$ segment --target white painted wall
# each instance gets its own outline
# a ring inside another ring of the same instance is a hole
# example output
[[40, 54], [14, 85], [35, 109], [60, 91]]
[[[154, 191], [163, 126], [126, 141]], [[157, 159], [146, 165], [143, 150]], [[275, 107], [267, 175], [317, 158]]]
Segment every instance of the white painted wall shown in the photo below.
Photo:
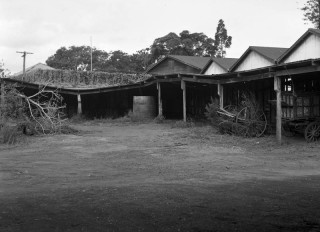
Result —
[[204, 74], [209, 75], [215, 74], [219, 74], [226, 73], [227, 71], [223, 69], [223, 68], [213, 61], [210, 66], [209, 66]]
[[283, 62], [284, 63], [288, 63], [303, 60], [311, 59], [320, 58], [320, 37], [316, 35], [312, 34], [297, 48], [293, 52], [293, 53], [288, 56]]
[[274, 64], [256, 52], [255, 51], [251, 51], [247, 57], [242, 61], [234, 71], [241, 71], [255, 69], [269, 66], [274, 65]]

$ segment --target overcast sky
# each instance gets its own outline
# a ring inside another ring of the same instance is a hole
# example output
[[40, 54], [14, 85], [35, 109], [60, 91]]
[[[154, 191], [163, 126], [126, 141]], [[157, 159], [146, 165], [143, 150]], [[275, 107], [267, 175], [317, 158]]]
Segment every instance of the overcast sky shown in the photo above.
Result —
[[5, 63], [5, 67], [13, 73], [22, 70], [22, 57], [15, 51], [29, 51], [35, 54], [27, 56], [27, 67], [40, 62], [44, 63], [48, 57], [54, 54], [56, 50], [63, 46], [82, 45], [90, 45], [90, 35], [93, 39], [93, 46], [104, 51], [120, 50], [131, 53], [150, 46], [155, 38], [161, 37], [171, 32], [179, 33], [185, 29], [191, 32], [202, 32], [208, 36], [214, 38], [218, 20], [223, 19], [229, 34], [233, 37], [232, 46], [227, 51], [227, 57], [238, 58], [251, 45], [259, 46], [290, 47], [311, 25], [306, 25], [300, 9], [307, 0], [158, 0], [0, 0], [0, 59]]

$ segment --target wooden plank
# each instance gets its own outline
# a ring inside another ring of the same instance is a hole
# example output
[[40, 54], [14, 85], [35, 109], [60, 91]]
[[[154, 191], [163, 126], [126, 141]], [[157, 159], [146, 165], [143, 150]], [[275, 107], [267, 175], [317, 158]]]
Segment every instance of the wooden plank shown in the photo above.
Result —
[[161, 94], [161, 85], [158, 81], [157, 83], [158, 97], [158, 114], [159, 118], [161, 116], [163, 116], [162, 99]]
[[266, 73], [253, 75], [243, 76], [233, 78], [223, 79], [218, 82], [221, 84], [228, 84], [241, 82], [248, 81], [260, 80], [263, 79], [272, 78], [274, 77], [274, 73], [272, 72], [270, 73]]
[[224, 89], [222, 84], [218, 84], [217, 86], [218, 90], [217, 90], [219, 97], [219, 103], [220, 109], [223, 109], [224, 107]]
[[181, 80], [181, 88], [183, 91], [183, 121], [185, 122], [187, 121], [186, 106], [186, 82], [183, 80]]
[[280, 77], [276, 76], [274, 78], [274, 89], [276, 93], [276, 136], [277, 140], [281, 145], [282, 141], [282, 114], [281, 97], [281, 81]]
[[82, 114], [82, 107], [81, 96], [79, 93], [77, 96], [78, 106], [77, 110], [77, 114], [80, 115]]
[[210, 84], [218, 84], [219, 82], [219, 80], [205, 79], [194, 78], [182, 77], [182, 81], [183, 80], [187, 82], [201, 83]]
[[318, 65], [312, 65], [314, 66], [302, 67], [293, 69], [289, 69], [278, 71], [275, 72], [275, 75], [278, 76], [287, 76], [300, 74], [314, 72], [320, 71], [320, 66]]

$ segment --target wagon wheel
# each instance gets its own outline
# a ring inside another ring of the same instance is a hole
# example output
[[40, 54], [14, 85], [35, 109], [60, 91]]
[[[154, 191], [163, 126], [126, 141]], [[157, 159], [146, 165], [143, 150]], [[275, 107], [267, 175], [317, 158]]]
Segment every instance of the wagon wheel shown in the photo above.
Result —
[[304, 133], [306, 141], [309, 142], [314, 142], [318, 140], [320, 136], [320, 123], [318, 122], [312, 122], [307, 125], [307, 126]]
[[227, 120], [231, 120], [229, 119], [233, 120], [234, 119], [236, 114], [237, 114], [237, 106], [233, 105], [228, 105], [226, 106], [222, 109], [229, 113], [228, 115], [220, 114], [222, 115], [220, 115], [222, 119]]
[[240, 110], [236, 117], [236, 122], [239, 123], [245, 124], [248, 128], [247, 133], [246, 135], [259, 137], [264, 134], [265, 131], [267, 127], [267, 120], [265, 115], [263, 111], [259, 110], [250, 111], [249, 107], [244, 107], [244, 108]]
[[249, 114], [248, 110], [249, 111], [247, 107], [242, 108], [237, 114], [236, 117], [236, 122], [239, 122], [244, 121], [248, 119]]
[[234, 105], [228, 105], [224, 107], [224, 110], [228, 111], [228, 112], [236, 114], [237, 113], [237, 109], [238, 107]]

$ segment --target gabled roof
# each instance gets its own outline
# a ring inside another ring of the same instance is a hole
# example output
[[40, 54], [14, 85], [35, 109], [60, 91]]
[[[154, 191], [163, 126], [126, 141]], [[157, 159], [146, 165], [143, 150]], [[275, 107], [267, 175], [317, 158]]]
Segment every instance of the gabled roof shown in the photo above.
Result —
[[[26, 68], [25, 72], [28, 73], [35, 72], [35, 71], [40, 69], [41, 70], [55, 70], [55, 69], [51, 67], [41, 63], [37, 63], [39, 64], [36, 64], [30, 67]], [[12, 75], [14, 76], [18, 76], [24, 73], [22, 72], [24, 71], [21, 71]]]
[[320, 30], [318, 29], [309, 28], [292, 46], [277, 59], [277, 63], [280, 63], [291, 54], [306, 40], [309, 36], [313, 34], [319, 36], [320, 36]]
[[238, 59], [236, 58], [218, 58], [212, 57], [202, 70], [201, 73], [201, 74], [205, 73], [205, 72], [212, 63], [214, 62], [222, 68], [227, 72], [229, 71], [229, 70], [232, 66]]
[[254, 51], [271, 62], [271, 63], [275, 64], [277, 60], [282, 54], [288, 50], [288, 48], [270, 47], [252, 46], [250, 46], [245, 52], [234, 64], [230, 69], [230, 71], [232, 71], [242, 63], [246, 58], [249, 54], [250, 52]]
[[158, 65], [167, 59], [171, 58], [179, 62], [192, 67], [196, 69], [202, 70], [206, 64], [207, 64], [210, 59], [210, 57], [191, 56], [173, 55], [167, 55], [158, 62], [154, 64], [153, 64], [146, 69], [145, 73], [149, 72], [151, 70]]

